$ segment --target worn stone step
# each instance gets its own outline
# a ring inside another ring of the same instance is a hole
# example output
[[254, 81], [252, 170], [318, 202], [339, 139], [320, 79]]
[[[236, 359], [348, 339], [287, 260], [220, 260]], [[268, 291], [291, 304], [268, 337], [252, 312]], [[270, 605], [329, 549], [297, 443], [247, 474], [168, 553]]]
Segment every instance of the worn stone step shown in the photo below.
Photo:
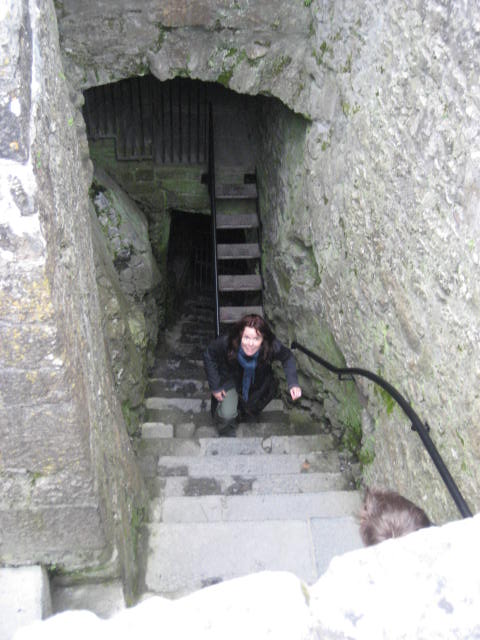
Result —
[[278, 474], [305, 474], [315, 472], [342, 471], [343, 463], [336, 451], [326, 451], [304, 454], [237, 455], [219, 456], [160, 456], [158, 460], [157, 473], [164, 476], [187, 475], [194, 477], [206, 477], [229, 474], [233, 475], [250, 476]]
[[165, 397], [183, 397], [188, 396], [192, 397], [205, 398], [205, 395], [209, 393], [208, 381], [189, 378], [175, 378], [160, 377], [153, 379], [151, 378], [148, 388], [147, 395], [155, 397], [162, 395]]
[[146, 568], [145, 581], [147, 590], [168, 597], [177, 597], [221, 581], [264, 570], [292, 572], [308, 583], [314, 583], [318, 575], [309, 522], [293, 520], [289, 521], [190, 523], [156, 523], [148, 526], [150, 552]]
[[193, 362], [189, 359], [179, 358], [175, 359], [157, 358], [150, 371], [149, 378], [151, 382], [158, 378], [164, 378], [166, 377], [180, 379], [186, 378], [188, 379], [204, 381], [206, 378], [202, 360], [198, 362]]
[[[169, 409], [175, 408], [185, 412], [192, 412], [197, 413], [209, 410], [210, 404], [210, 398], [170, 397], [153, 396], [146, 398], [145, 403], [146, 408], [158, 410]], [[283, 402], [279, 399], [273, 399], [262, 412], [264, 414], [270, 411], [283, 411], [284, 407]]]
[[167, 438], [161, 432], [158, 439], [153, 439], [150, 435], [140, 446], [150, 453], [172, 456], [206, 456], [292, 454], [306, 453], [334, 450], [336, 446], [336, 440], [328, 434], [280, 436], [275, 435], [263, 438], [258, 436], [254, 436], [242, 438], [232, 438], [204, 437], [187, 439]]
[[154, 476], [146, 479], [151, 497], [218, 495], [249, 495], [303, 493], [350, 490], [354, 488], [353, 478], [348, 468], [343, 471], [301, 474], [274, 474], [252, 477], [237, 475], [223, 475], [199, 477], [179, 476], [164, 477]]
[[[191, 421], [177, 420], [180, 416], [173, 411], [166, 413], [167, 417], [172, 419], [149, 421], [144, 422], [142, 426], [142, 434], [144, 438], [150, 439], [170, 437], [175, 437], [175, 439], [209, 437], [217, 437], [218, 433], [212, 422], [210, 413], [192, 414]], [[272, 412], [262, 418], [271, 418], [271, 420], [257, 423], [240, 423], [236, 430], [237, 439], [252, 437], [291, 436], [318, 435], [322, 425], [317, 422], [301, 423], [302, 424], [288, 422], [288, 415], [283, 412]], [[201, 424], [195, 423], [195, 417], [200, 417]]]
[[[190, 411], [172, 406], [161, 409], [147, 409], [145, 422], [161, 422], [172, 423], [179, 425], [185, 422], [194, 422], [197, 428], [209, 427], [213, 425], [210, 410], [210, 398], [206, 401], [206, 406], [205, 410], [199, 411], [190, 410]], [[261, 417], [263, 424], [271, 426], [265, 427], [263, 433], [261, 428], [256, 432], [252, 431], [251, 426], [245, 426], [241, 423], [236, 430], [239, 436], [243, 433], [246, 435], [258, 435], [266, 433], [275, 434], [276, 432], [275, 426], [283, 423], [287, 424], [289, 420], [288, 412], [282, 411], [276, 411], [266, 410], [262, 412]], [[299, 430], [297, 434], [311, 433], [311, 431]], [[285, 429], [278, 431], [278, 434], [286, 434]], [[244, 432], [244, 428], [249, 430]]]
[[304, 520], [314, 517], [325, 518], [349, 516], [360, 511], [362, 499], [359, 491], [327, 491], [322, 493], [237, 495], [225, 496], [219, 495], [197, 496], [175, 496], [162, 498], [152, 501], [150, 519], [154, 522], [198, 522], [272, 520], [285, 520], [289, 519]]
[[363, 547], [354, 516], [343, 516], [336, 518], [313, 518], [306, 520], [288, 520], [194, 523], [161, 523], [148, 525], [150, 552], [146, 565], [145, 582], [148, 589], [161, 595], [169, 597], [177, 597], [206, 586], [228, 579], [264, 570], [275, 571], [287, 571], [295, 574], [308, 584], [312, 584], [327, 568], [333, 557]]

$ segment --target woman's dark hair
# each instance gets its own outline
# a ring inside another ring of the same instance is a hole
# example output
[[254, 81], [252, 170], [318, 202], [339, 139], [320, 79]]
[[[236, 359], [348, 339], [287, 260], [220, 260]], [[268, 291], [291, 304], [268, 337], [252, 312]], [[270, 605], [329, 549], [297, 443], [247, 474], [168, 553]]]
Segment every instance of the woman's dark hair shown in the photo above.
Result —
[[273, 357], [273, 343], [275, 336], [267, 323], [261, 316], [255, 314], [251, 314], [243, 317], [240, 321], [233, 325], [229, 335], [228, 346], [228, 357], [231, 361], [236, 359], [241, 343], [242, 336], [245, 328], [253, 328], [264, 338], [260, 350], [260, 357], [263, 361], [270, 362]]
[[367, 488], [363, 507], [359, 515], [360, 525], [360, 534], [365, 545], [372, 545], [390, 538], [397, 538], [422, 528], [431, 526], [431, 522], [423, 510], [406, 498], [395, 492], [376, 488]]

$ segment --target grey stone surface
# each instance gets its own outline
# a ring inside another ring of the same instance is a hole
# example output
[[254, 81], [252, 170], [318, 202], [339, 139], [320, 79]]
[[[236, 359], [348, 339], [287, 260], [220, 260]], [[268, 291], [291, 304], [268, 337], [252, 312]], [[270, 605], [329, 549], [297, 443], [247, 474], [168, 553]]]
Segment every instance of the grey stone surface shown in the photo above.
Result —
[[[145, 402], [145, 406], [149, 409], [163, 410], [164, 409], [176, 408], [186, 412], [190, 411], [197, 412], [206, 411], [209, 403], [205, 395], [203, 398], [181, 397], [161, 397], [149, 396]], [[282, 411], [284, 406], [281, 400], [274, 399], [266, 406], [262, 413], [264, 415], [272, 411]]]
[[477, 606], [480, 601], [479, 562], [475, 549], [477, 543], [480, 518], [475, 518], [451, 523], [443, 527], [425, 529], [396, 540], [388, 540], [382, 544], [335, 558], [324, 575], [311, 589], [311, 605], [319, 635], [323, 637], [342, 637], [363, 639], [382, 636], [395, 639], [420, 638], [463, 639], [480, 637], [480, 623]]
[[160, 274], [152, 253], [148, 232], [148, 221], [138, 207], [110, 176], [97, 167], [90, 193], [94, 211], [92, 223], [96, 276], [106, 331], [108, 351], [118, 393], [127, 421], [132, 420], [128, 430], [133, 433], [138, 427], [138, 411], [147, 387], [147, 371], [153, 360], [153, 350], [157, 342], [158, 326], [158, 311], [155, 297], [160, 285]]
[[[310, 520], [310, 524], [316, 562], [317, 573], [319, 576], [327, 570], [330, 563], [334, 557], [342, 555], [347, 552], [362, 548], [363, 544], [359, 532], [358, 521], [350, 514], [358, 512], [360, 504], [357, 495], [357, 504], [352, 500], [343, 504], [346, 506], [344, 517], [336, 517], [342, 514], [333, 514], [334, 517], [315, 517]], [[338, 498], [340, 504], [346, 498], [344, 497]], [[353, 507], [349, 511], [347, 507]]]
[[11, 640], [18, 629], [37, 620], [41, 620], [52, 614], [52, 609], [48, 576], [44, 568], [37, 566], [25, 566], [13, 568], [0, 568], [0, 637], [5, 640]]
[[250, 476], [278, 474], [305, 473], [305, 474], [326, 471], [332, 472], [342, 470], [337, 451], [321, 453], [300, 454], [240, 455], [206, 456], [159, 456], [157, 471], [161, 475], [169, 476], [176, 475], [188, 475], [192, 477], [200, 477], [216, 475], [230, 475]]
[[[161, 499], [152, 516], [153, 520], [165, 522], [189, 522], [283, 520], [289, 519], [304, 520], [313, 519], [312, 527], [315, 541], [322, 536], [330, 538], [338, 538], [338, 531], [347, 531], [336, 519], [331, 522], [329, 532], [326, 527], [317, 535], [318, 531], [322, 525], [322, 521], [317, 522], [318, 518], [333, 519], [342, 516], [349, 516], [360, 510], [361, 502], [360, 493], [352, 491], [325, 492], [319, 493], [287, 494], [266, 494], [231, 496], [175, 497]], [[345, 523], [358, 532], [358, 524], [352, 519]], [[337, 554], [330, 548], [326, 548], [326, 556], [330, 558]], [[359, 537], [357, 547], [361, 546]]]
[[122, 563], [128, 582], [135, 572], [130, 525], [131, 512], [136, 506], [143, 482], [135, 468], [106, 355], [101, 312], [95, 280], [87, 191], [92, 173], [84, 124], [80, 111], [81, 97], [72, 90], [63, 73], [53, 2], [33, 6], [20, 0], [6, 0], [1, 9], [2, 74], [0, 85], [1, 138], [0, 191], [2, 202], [0, 217], [0, 326], [1, 362], [0, 435], [3, 443], [1, 459], [0, 558], [4, 564], [42, 563], [75, 570], [102, 564], [105, 571], [119, 572]]
[[[422, 419], [430, 423], [432, 437], [475, 513], [479, 508], [479, 440], [474, 426], [478, 412], [478, 315], [478, 219], [471, 213], [478, 205], [478, 173], [475, 160], [478, 132], [476, 85], [468, 79], [477, 67], [479, 6], [471, 4], [449, 10], [429, 1], [406, 12], [396, 3], [347, 1], [326, 7], [326, 20], [315, 21], [315, 44], [308, 62], [320, 94], [330, 92], [330, 107], [308, 125], [282, 108], [266, 104], [258, 129], [262, 149], [258, 160], [265, 258], [266, 310], [281, 337], [294, 337], [338, 366], [358, 366], [379, 373], [411, 400]], [[367, 473], [367, 481], [394, 487], [427, 509], [433, 518], [442, 523], [459, 514], [405, 417], [375, 385], [358, 377], [356, 387], [367, 409], [363, 413], [352, 383], [338, 383], [331, 375], [299, 356], [306, 392], [322, 396], [328, 417], [349, 427], [363, 425], [364, 459], [376, 458]], [[310, 386], [311, 376], [320, 381]]]
[[223, 475], [194, 478], [186, 476], [175, 476], [154, 480], [151, 484], [154, 495], [175, 496], [204, 495], [219, 494], [226, 495], [249, 494], [286, 493], [306, 493], [319, 491], [340, 490], [352, 489], [352, 480], [348, 473], [336, 472], [331, 472], [300, 474], [274, 474], [252, 477], [237, 475]]
[[290, 521], [248, 522], [174, 523], [149, 525], [149, 544], [152, 550], [149, 556], [145, 580], [147, 589], [157, 593], [177, 597], [213, 583], [265, 569], [283, 571], [291, 571], [309, 583], [313, 582], [317, 576], [308, 522], [291, 520]]
[[420, 638], [437, 638], [441, 640], [474, 640], [480, 637], [478, 606], [480, 601], [478, 541], [480, 530], [480, 516], [423, 530], [402, 538], [337, 556], [315, 584], [308, 586], [294, 575], [276, 571], [261, 572], [214, 585], [173, 601], [158, 597], [149, 598], [137, 606], [122, 612], [105, 622], [88, 612], [68, 612], [23, 628], [16, 633], [15, 640], [62, 640], [76, 632], [80, 638], [87, 636], [93, 640], [110, 640], [133, 635], [143, 640], [164, 636], [183, 638], [220, 639], [224, 638], [265, 640], [272, 637], [284, 640], [370, 640], [374, 638], [387, 638], [391, 640], [408, 640]]
[[52, 610], [54, 614], [69, 610], [87, 610], [92, 612], [101, 618], [109, 618], [126, 608], [122, 582], [118, 580], [95, 583], [86, 583], [79, 585], [74, 585], [66, 586], [61, 584], [57, 584], [54, 579], [51, 590]]
[[147, 439], [151, 439], [164, 438], [168, 439], [173, 437], [174, 433], [174, 424], [156, 423], [143, 423], [141, 429], [141, 434], [142, 438]]
[[[216, 456], [221, 455], [247, 455], [294, 454], [333, 450], [335, 446], [335, 440], [328, 434], [316, 434], [318, 435], [295, 436], [297, 435], [283, 436], [272, 435], [265, 438], [252, 436], [237, 438], [199, 437], [189, 440], [183, 440], [176, 438], [167, 438], [160, 436], [162, 440], [149, 442], [149, 451], [154, 451], [160, 455]], [[153, 437], [153, 430], [151, 435], [142, 436], [148, 438]]]

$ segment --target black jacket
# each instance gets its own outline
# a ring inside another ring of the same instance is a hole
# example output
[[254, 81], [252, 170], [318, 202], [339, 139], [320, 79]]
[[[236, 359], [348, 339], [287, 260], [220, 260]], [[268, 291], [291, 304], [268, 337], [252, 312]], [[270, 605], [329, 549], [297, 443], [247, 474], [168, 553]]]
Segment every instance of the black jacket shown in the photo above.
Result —
[[[241, 393], [243, 373], [243, 369], [237, 360], [229, 360], [227, 356], [228, 346], [228, 336], [222, 336], [212, 341], [204, 353], [204, 364], [210, 390], [216, 392], [222, 389], [228, 390], [235, 387], [237, 392]], [[295, 359], [291, 351], [275, 338], [273, 344], [273, 359], [281, 362], [286, 376], [287, 384], [289, 389], [295, 386], [299, 386], [298, 382]], [[265, 362], [262, 358], [263, 344], [260, 349], [260, 353], [251, 390], [252, 394], [264, 388], [273, 377], [271, 363]]]

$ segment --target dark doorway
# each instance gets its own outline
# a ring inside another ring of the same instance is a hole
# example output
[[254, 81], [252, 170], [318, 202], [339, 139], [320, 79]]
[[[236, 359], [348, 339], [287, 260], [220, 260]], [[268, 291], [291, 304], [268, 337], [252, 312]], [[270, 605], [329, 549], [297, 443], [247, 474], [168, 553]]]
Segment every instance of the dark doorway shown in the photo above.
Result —
[[210, 216], [173, 210], [171, 214], [170, 236], [167, 260], [168, 284], [168, 316], [172, 320], [182, 300], [196, 294], [212, 295], [213, 289], [213, 270], [211, 238]]

